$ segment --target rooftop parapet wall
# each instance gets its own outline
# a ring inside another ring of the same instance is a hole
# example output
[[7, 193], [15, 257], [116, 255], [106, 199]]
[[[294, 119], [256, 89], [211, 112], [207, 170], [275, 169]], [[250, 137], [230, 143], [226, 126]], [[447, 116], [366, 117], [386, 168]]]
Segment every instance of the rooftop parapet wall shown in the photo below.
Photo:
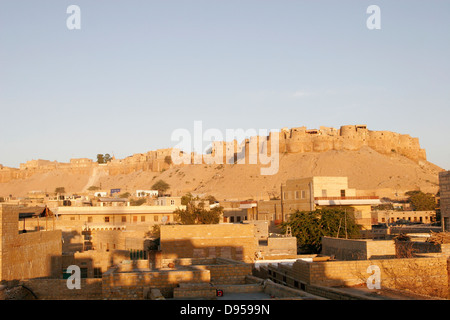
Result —
[[257, 248], [257, 240], [255, 237], [255, 226], [252, 224], [220, 224], [216, 225], [161, 225], [161, 248], [164, 259], [191, 258], [228, 258], [248, 262], [252, 262]]
[[365, 284], [368, 278], [371, 274], [367, 271], [369, 266], [377, 266], [380, 271], [381, 288], [407, 289], [419, 294], [424, 294], [430, 287], [448, 296], [448, 280], [447, 263], [448, 257], [442, 256], [440, 257], [405, 258], [403, 259], [382, 259], [343, 261], [307, 262], [298, 259], [292, 266], [292, 276], [299, 281], [308, 285], [329, 286], [351, 286]]
[[33, 232], [19, 234], [18, 225], [18, 220], [19, 212], [17, 206], [5, 205], [0, 205], [0, 280], [15, 280], [55, 276], [60, 272], [61, 268], [62, 242], [61, 243], [62, 234], [61, 230]]

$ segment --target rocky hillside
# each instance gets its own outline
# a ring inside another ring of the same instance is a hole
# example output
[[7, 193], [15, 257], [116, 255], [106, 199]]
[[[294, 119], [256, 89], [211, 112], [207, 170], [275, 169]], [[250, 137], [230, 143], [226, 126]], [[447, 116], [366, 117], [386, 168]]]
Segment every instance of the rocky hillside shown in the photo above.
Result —
[[64, 187], [68, 193], [81, 193], [91, 186], [98, 186], [105, 190], [113, 188], [121, 188], [123, 192], [133, 192], [137, 189], [149, 189], [159, 178], [170, 184], [171, 195], [182, 195], [188, 192], [213, 195], [218, 199], [266, 199], [279, 194], [280, 184], [288, 179], [312, 176], [347, 176], [349, 180], [349, 187], [357, 189], [359, 195], [376, 195], [395, 199], [397, 193], [400, 199], [406, 191], [418, 189], [434, 193], [438, 191], [438, 173], [443, 169], [425, 160], [415, 160], [395, 152], [388, 154], [378, 152], [368, 146], [363, 146], [358, 150], [330, 150], [322, 152], [281, 153], [278, 173], [271, 175], [260, 175], [260, 164], [230, 164], [220, 165], [192, 164], [179, 166], [171, 165], [161, 171], [139, 170], [127, 173], [110, 173], [105, 166], [96, 166], [75, 171], [55, 168], [46, 172], [37, 172], [28, 177], [11, 180], [0, 184], [0, 196], [12, 195], [18, 197], [26, 196], [28, 192], [35, 191], [53, 192], [57, 187]]

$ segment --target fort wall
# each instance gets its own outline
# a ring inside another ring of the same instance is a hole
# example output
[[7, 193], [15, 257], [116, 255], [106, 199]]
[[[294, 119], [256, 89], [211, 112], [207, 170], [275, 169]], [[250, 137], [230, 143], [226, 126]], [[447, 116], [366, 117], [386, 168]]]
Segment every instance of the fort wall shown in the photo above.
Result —
[[[284, 128], [277, 132], [272, 132], [267, 136], [256, 136], [246, 139], [240, 143], [235, 140], [230, 142], [218, 141], [213, 142], [211, 154], [207, 156], [203, 155], [202, 163], [207, 163], [208, 159], [218, 160], [221, 152], [223, 158], [219, 160], [224, 164], [238, 162], [251, 163], [259, 160], [255, 155], [260, 152], [266, 155], [273, 154], [272, 146], [276, 146], [273, 139], [278, 139], [278, 153], [326, 152], [332, 150], [358, 150], [365, 146], [369, 147], [378, 152], [387, 155], [395, 153], [406, 157], [414, 161], [426, 160], [426, 151], [420, 148], [419, 140], [407, 134], [401, 134], [388, 131], [371, 131], [364, 125], [345, 125], [337, 129], [329, 127], [320, 127], [320, 129], [307, 129], [306, 127]], [[123, 159], [114, 159], [106, 164], [99, 164], [88, 158], [71, 159], [69, 163], [60, 163], [55, 161], [41, 160], [32, 160], [20, 165], [19, 169], [0, 166], [0, 183], [5, 183], [15, 179], [25, 179], [37, 173], [45, 173], [56, 169], [73, 174], [91, 175], [95, 168], [99, 168], [109, 175], [127, 174], [139, 171], [147, 171], [158, 172], [170, 168], [171, 162], [172, 148], [166, 148], [132, 155]], [[194, 162], [195, 154], [191, 154], [191, 163], [198, 163]]]

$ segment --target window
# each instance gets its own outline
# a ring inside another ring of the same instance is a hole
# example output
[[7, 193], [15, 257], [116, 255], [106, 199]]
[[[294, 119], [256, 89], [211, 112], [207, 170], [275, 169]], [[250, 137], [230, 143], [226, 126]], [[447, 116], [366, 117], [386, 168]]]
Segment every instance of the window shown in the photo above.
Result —
[[88, 268], [80, 268], [81, 278], [88, 278]]
[[137, 216], [133, 216], [133, 222], [137, 222]]
[[305, 199], [306, 197], [306, 190], [302, 190], [301, 193], [301, 199]]
[[63, 274], [63, 279], [67, 279], [75, 272], [69, 273], [67, 269], [64, 269], [62, 270]]
[[322, 197], [327, 197], [327, 190], [326, 189], [322, 189]]
[[101, 268], [94, 268], [94, 278], [102, 278], [102, 275]]
[[108, 217], [104, 217], [104, 221], [105, 223], [109, 223], [110, 222], [110, 218]]
[[299, 197], [299, 192], [297, 191], [295, 191], [295, 199], [298, 199]]
[[233, 223], [234, 221], [234, 217], [230, 217], [230, 222]]
[[126, 216], [122, 216], [122, 222], [126, 222]]
[[239, 216], [237, 216], [236, 219], [237, 222], [240, 222], [241, 221], [241, 217]]
[[154, 217], [154, 221], [157, 222], [158, 220], [158, 215], [155, 215]]
[[73, 221], [75, 220], [75, 217], [70, 217], [70, 220]]
[[341, 190], [340, 193], [341, 193], [341, 197], [345, 197], [345, 190]]
[[173, 205], [175, 205], [175, 200], [170, 200], [170, 204]]
[[145, 216], [141, 216], [141, 222], [145, 222]]
[[88, 218], [87, 222], [91, 223], [93, 220], [93, 218], [92, 217], [88, 217]]

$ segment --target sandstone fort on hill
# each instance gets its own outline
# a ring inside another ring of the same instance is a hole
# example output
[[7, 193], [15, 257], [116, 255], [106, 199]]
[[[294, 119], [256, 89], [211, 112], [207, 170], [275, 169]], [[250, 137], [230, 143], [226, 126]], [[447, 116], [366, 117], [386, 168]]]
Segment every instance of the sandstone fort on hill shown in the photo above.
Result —
[[[427, 192], [438, 192], [438, 174], [442, 169], [426, 160], [426, 151], [420, 147], [419, 139], [406, 134], [401, 134], [387, 131], [371, 131], [364, 125], [347, 125], [339, 128], [321, 127], [317, 129], [308, 129], [304, 127], [282, 129], [278, 132], [272, 132], [266, 137], [250, 137], [239, 144], [235, 142], [232, 146], [228, 143], [220, 142], [213, 142], [212, 155], [222, 148], [224, 165], [191, 164], [175, 165], [168, 160], [172, 153], [172, 148], [156, 150], [138, 154], [122, 159], [114, 159], [106, 164], [99, 164], [88, 158], [72, 159], [67, 163], [44, 160], [32, 160], [20, 165], [20, 169], [0, 166], [0, 195], [23, 196], [32, 191], [40, 191], [53, 192], [56, 187], [65, 187], [67, 192], [84, 192], [91, 186], [100, 186], [104, 189], [115, 188], [131, 191], [138, 189], [149, 189], [156, 179], [162, 179], [171, 185], [170, 192], [175, 195], [181, 195], [187, 192], [192, 192], [212, 194], [219, 199], [266, 199], [277, 194], [280, 184], [288, 179], [317, 175], [348, 176], [350, 185], [365, 194], [384, 196], [397, 197], [406, 191], [420, 189]], [[249, 148], [254, 140], [266, 142], [269, 150], [274, 138], [278, 138], [279, 168], [275, 175], [260, 176], [261, 164], [226, 164], [234, 162], [226, 158], [227, 152], [231, 147], [234, 154], [243, 154], [248, 160]]]

